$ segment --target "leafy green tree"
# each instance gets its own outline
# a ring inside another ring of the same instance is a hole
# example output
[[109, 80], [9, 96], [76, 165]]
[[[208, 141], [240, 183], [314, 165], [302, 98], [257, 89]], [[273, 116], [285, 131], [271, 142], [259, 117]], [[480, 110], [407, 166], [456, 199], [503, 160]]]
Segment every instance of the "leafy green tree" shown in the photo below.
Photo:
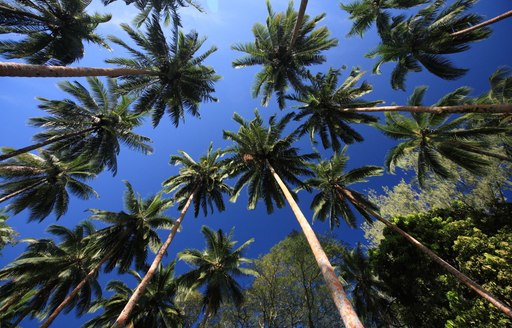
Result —
[[[159, 265], [154, 277], [147, 286], [147, 291], [139, 300], [130, 317], [129, 326], [135, 328], [182, 327], [183, 315], [177, 305], [175, 300], [180, 291], [180, 285], [178, 281], [174, 276], [175, 261], [166, 266]], [[85, 323], [84, 328], [104, 327], [108, 327], [112, 325], [128, 300], [134, 291], [128, 287], [125, 282], [118, 280], [114, 280], [107, 283], [107, 290], [114, 293], [110, 298], [97, 300], [91, 308], [91, 313], [101, 309], [103, 313]], [[139, 282], [142, 280], [141, 275], [132, 269], [129, 273]]]
[[202, 251], [195, 249], [187, 249], [177, 254], [178, 258], [187, 263], [193, 267], [192, 271], [186, 273], [179, 278], [186, 286], [193, 287], [207, 286], [203, 297], [204, 317], [201, 323], [200, 327], [206, 327], [211, 316], [215, 315], [222, 304], [227, 300], [231, 300], [236, 306], [240, 306], [244, 300], [242, 288], [234, 278], [243, 275], [251, 275], [256, 276], [257, 274], [254, 270], [242, 267], [243, 264], [252, 262], [251, 260], [242, 256], [245, 248], [255, 240], [250, 239], [235, 249], [236, 241], [232, 241], [233, 229], [227, 236], [222, 230], [214, 231], [203, 225], [201, 230], [206, 240], [206, 249]]
[[[203, 11], [200, 5], [196, 2], [192, 0], [139, 0], [137, 1], [125, 0], [125, 2], [134, 2], [140, 11], [138, 15], [134, 18], [134, 23], [139, 27], [145, 22], [152, 12], [156, 13], [163, 18], [165, 25], [169, 25], [172, 20], [174, 26], [182, 26], [181, 22], [181, 18], [179, 14], [178, 9], [191, 6], [203, 13]], [[116, 0], [103, 0], [104, 4], [110, 3]]]
[[[29, 153], [21, 154], [9, 160], [0, 163], [0, 177], [3, 181], [0, 185], [0, 203], [12, 199], [7, 208], [16, 214], [25, 209], [30, 209], [29, 220], [37, 220], [41, 221], [54, 211], [58, 219], [67, 212], [69, 201], [68, 189], [73, 194], [82, 199], [88, 199], [92, 196], [97, 196], [96, 192], [89, 186], [81, 181], [95, 177], [95, 173], [91, 171], [89, 160], [81, 157], [70, 162], [62, 161], [55, 155], [42, 149], [39, 156]], [[4, 153], [12, 151], [12, 149], [4, 148]]]
[[6, 214], [1, 211], [0, 212], [0, 252], [6, 245], [15, 243], [15, 237], [17, 236], [17, 232], [9, 226], [6, 222], [8, 218], [7, 214]]
[[286, 90], [289, 85], [296, 89], [302, 89], [302, 79], [308, 76], [306, 67], [325, 62], [325, 58], [320, 52], [337, 45], [337, 40], [329, 38], [329, 32], [326, 27], [314, 28], [324, 18], [326, 14], [318, 15], [309, 21], [309, 16], [305, 15], [300, 27], [297, 38], [293, 45], [290, 45], [295, 24], [297, 20], [297, 14], [293, 9], [293, 2], [289, 3], [287, 10], [283, 13], [274, 13], [269, 0], [267, 2], [268, 16], [265, 26], [257, 22], [253, 27], [253, 32], [255, 36], [255, 42], [232, 45], [234, 50], [246, 53], [244, 57], [237, 59], [232, 63], [235, 68], [241, 68], [246, 66], [263, 65], [263, 70], [257, 74], [252, 93], [254, 98], [263, 95], [262, 104], [267, 105], [273, 92], [277, 95], [278, 104], [281, 109], [285, 107], [285, 96]]
[[30, 64], [68, 65], [83, 58], [84, 52], [83, 40], [98, 44], [110, 50], [110, 48], [101, 37], [94, 33], [97, 26], [110, 20], [111, 15], [102, 15], [97, 13], [90, 15], [84, 10], [93, 0], [52, 0], [46, 1], [42, 0], [26, 1], [21, 0], [7, 1], [1, 0], [0, 5], [0, 34], [13, 34], [21, 36], [12, 40], [0, 40], [0, 53], [8, 59], [25, 58]]

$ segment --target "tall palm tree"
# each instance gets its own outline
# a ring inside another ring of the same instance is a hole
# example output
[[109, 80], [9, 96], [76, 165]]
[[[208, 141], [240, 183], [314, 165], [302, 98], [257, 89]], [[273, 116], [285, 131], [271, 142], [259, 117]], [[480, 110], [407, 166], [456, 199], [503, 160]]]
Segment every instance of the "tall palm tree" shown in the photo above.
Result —
[[[147, 287], [147, 292], [142, 295], [129, 320], [129, 326], [134, 328], [139, 327], [149, 328], [168, 327], [179, 327], [184, 318], [182, 313], [175, 302], [175, 298], [181, 291], [179, 282], [174, 276], [175, 261], [166, 266], [159, 265], [154, 277]], [[106, 327], [110, 327], [114, 322], [133, 292], [123, 281], [115, 280], [107, 283], [107, 290], [115, 293], [110, 298], [104, 299], [100, 299], [95, 302], [90, 312], [92, 312], [102, 309], [103, 313], [85, 323], [84, 328]], [[129, 272], [139, 283], [142, 279], [141, 275], [133, 270]]]
[[[152, 12], [158, 14], [159, 16], [163, 16], [164, 24], [169, 25], [172, 21], [174, 26], [182, 26], [181, 22], [181, 18], [178, 12], [178, 9], [191, 6], [193, 7], [202, 13], [204, 12], [200, 5], [196, 2], [192, 0], [139, 0], [135, 1], [132, 1], [140, 11], [138, 15], [134, 18], [134, 23], [139, 27], [145, 22]], [[103, 0], [104, 4], [110, 3], [116, 0]]]
[[459, 0], [442, 10], [440, 6], [444, 5], [444, 1], [436, 1], [407, 19], [402, 16], [395, 17], [390, 26], [390, 30], [382, 38], [382, 42], [377, 47], [366, 55], [371, 58], [380, 56], [374, 67], [374, 73], [380, 73], [380, 66], [387, 62], [397, 62], [391, 76], [391, 84], [393, 88], [405, 90], [405, 79], [408, 72], [417, 72], [422, 71], [422, 66], [435, 75], [441, 78], [451, 80], [459, 78], [466, 73], [467, 69], [457, 68], [443, 55], [462, 52], [467, 50], [471, 42], [482, 40], [490, 36], [490, 29], [482, 28], [455, 36], [451, 35], [452, 32], [481, 21], [481, 16], [474, 14], [463, 13], [474, 4], [476, 0]]
[[[476, 175], [482, 175], [487, 171], [489, 162], [481, 156], [491, 157], [511, 161], [507, 156], [485, 150], [486, 146], [481, 136], [493, 135], [506, 132], [506, 129], [498, 127], [485, 127], [463, 128], [467, 118], [463, 115], [449, 121], [450, 116], [446, 114], [420, 113], [411, 113], [413, 118], [408, 118], [395, 112], [385, 112], [385, 125], [375, 124], [384, 134], [394, 139], [403, 141], [389, 151], [385, 163], [387, 168], [392, 172], [398, 161], [408, 155], [417, 156], [417, 172], [419, 185], [423, 187], [429, 172], [444, 178], [453, 178], [453, 174], [448, 166], [450, 162], [455, 164]], [[451, 103], [458, 100], [462, 94], [469, 92], [466, 88], [456, 90], [441, 99], [437, 104]], [[417, 87], [409, 99], [409, 105], [420, 105], [427, 87]]]
[[327, 74], [319, 73], [315, 76], [309, 76], [310, 84], [286, 98], [302, 103], [297, 107], [299, 111], [295, 117], [297, 121], [306, 118], [299, 128], [300, 135], [309, 134], [312, 144], [316, 134], [319, 134], [323, 148], [332, 148], [335, 152], [341, 149], [341, 141], [347, 144], [363, 141], [363, 137], [347, 124], [352, 123], [369, 123], [378, 121], [376, 117], [362, 113], [355, 113], [347, 111], [341, 111], [340, 108], [372, 107], [383, 101], [366, 101], [359, 98], [372, 91], [372, 86], [365, 81], [358, 88], [354, 87], [364, 73], [355, 68], [340, 86], [338, 86], [338, 77], [341, 71], [330, 68]]
[[[82, 181], [95, 177], [95, 173], [91, 171], [89, 160], [81, 157], [69, 162], [60, 160], [56, 155], [41, 149], [40, 156], [29, 153], [21, 154], [9, 160], [0, 163], [0, 177], [3, 181], [0, 185], [0, 203], [12, 199], [7, 208], [16, 214], [27, 208], [31, 211], [29, 219], [41, 221], [53, 211], [59, 219], [68, 210], [69, 197], [68, 190], [76, 196], [82, 199], [88, 199], [92, 196], [97, 196], [95, 191]], [[12, 149], [4, 148], [4, 153], [12, 151]]]
[[109, 38], [112, 42], [124, 47], [134, 58], [113, 58], [106, 61], [110, 63], [133, 69], [150, 70], [151, 74], [139, 75], [125, 75], [120, 77], [124, 82], [117, 90], [122, 93], [131, 93], [139, 96], [135, 109], [140, 112], [145, 112], [152, 108], [152, 114], [153, 125], [157, 126], [166, 110], [171, 118], [174, 125], [178, 126], [179, 122], [184, 119], [185, 110], [194, 116], [199, 116], [199, 103], [203, 101], [218, 101], [210, 94], [215, 91], [213, 83], [220, 79], [212, 67], [203, 65], [202, 62], [218, 48], [212, 47], [204, 53], [195, 57], [196, 52], [200, 49], [206, 39], [200, 39], [197, 32], [192, 31], [185, 35], [175, 27], [172, 43], [168, 44], [159, 23], [157, 15], [153, 15], [151, 21], [146, 24], [147, 30], [146, 35], [139, 31], [133, 29], [127, 24], [120, 25], [143, 51], [134, 49], [121, 39], [113, 36]]
[[213, 147], [211, 144], [205, 156], [202, 156], [198, 162], [194, 161], [186, 152], [181, 151], [182, 156], [172, 155], [170, 163], [174, 165], [181, 164], [183, 166], [178, 175], [165, 180], [163, 184], [167, 192], [175, 191], [174, 199], [179, 203], [180, 215], [176, 221], [166, 240], [159, 250], [155, 258], [143, 279], [142, 279], [122, 311], [115, 323], [115, 327], [125, 327], [137, 302], [139, 298], [143, 295], [147, 285], [150, 281], [168, 248], [175, 236], [191, 204], [194, 203], [195, 212], [195, 216], [199, 215], [199, 210], [202, 208], [205, 215], [207, 215], [208, 205], [212, 212], [214, 205], [219, 211], [223, 211], [225, 207], [222, 195], [224, 193], [231, 194], [231, 188], [223, 182], [227, 176], [224, 169], [224, 164], [220, 159], [224, 152], [218, 149], [213, 151]]
[[[23, 254], [0, 271], [0, 279], [4, 280], [8, 279], [10, 283], [3, 285], [2, 289], [6, 289], [7, 293], [2, 292], [2, 298], [8, 302], [11, 297], [17, 300], [24, 298], [25, 302], [12, 317], [17, 317], [14, 327], [29, 314], [43, 316], [49, 311], [53, 311], [62, 301], [71, 289], [78, 284], [86, 275], [95, 262], [95, 257], [89, 254], [90, 237], [96, 229], [89, 223], [85, 222], [80, 224], [72, 230], [56, 225], [51, 225], [46, 231], [62, 240], [58, 245], [52, 239], [25, 239], [30, 244]], [[78, 297], [68, 304], [65, 310], [69, 311], [76, 307], [80, 315], [89, 309], [93, 295], [101, 296], [101, 287], [96, 279], [89, 279], [82, 289]]]
[[321, 51], [326, 50], [337, 45], [337, 39], [329, 39], [330, 33], [326, 27], [314, 28], [324, 18], [325, 14], [319, 15], [310, 20], [307, 14], [302, 22], [295, 42], [290, 46], [295, 21], [297, 21], [297, 14], [293, 9], [293, 5], [291, 1], [285, 13], [274, 13], [269, 0], [267, 2], [268, 16], [265, 25], [258, 23], [253, 26], [253, 32], [255, 36], [255, 42], [233, 45], [232, 49], [246, 53], [244, 57], [237, 59], [232, 63], [235, 68], [241, 68], [246, 66], [263, 65], [263, 70], [258, 73], [253, 88], [253, 98], [262, 94], [262, 104], [267, 105], [273, 92], [276, 92], [279, 108], [285, 108], [285, 95], [288, 84], [299, 90], [302, 86], [302, 79], [308, 76], [305, 67], [316, 64], [322, 64], [325, 60], [325, 56], [321, 55]]
[[115, 94], [117, 83], [115, 79], [108, 79], [108, 90], [98, 78], [90, 77], [87, 80], [92, 90], [90, 93], [83, 85], [76, 81], [73, 83], [66, 81], [59, 83], [59, 87], [68, 94], [75, 97], [78, 103], [70, 99], [58, 100], [50, 100], [43, 98], [39, 98], [42, 103], [39, 107], [51, 115], [47, 117], [30, 118], [29, 124], [46, 129], [33, 137], [39, 143], [0, 156], [0, 161], [47, 145], [51, 145], [48, 149], [57, 151], [69, 158], [73, 159], [80, 156], [88, 157], [99, 170], [105, 167], [117, 173], [117, 162], [116, 158], [120, 151], [120, 142], [135, 150], [148, 154], [152, 153], [152, 148], [147, 144], [151, 139], [132, 132], [134, 128], [142, 124], [142, 115], [129, 111], [129, 107], [135, 99]]
[[250, 239], [234, 250], [234, 247], [237, 242], [232, 240], [233, 230], [227, 235], [220, 229], [216, 232], [203, 225], [201, 230], [206, 240], [206, 249], [202, 251], [195, 249], [188, 249], [177, 254], [178, 258], [186, 262], [195, 268], [191, 271], [186, 273], [180, 277], [184, 284], [191, 287], [207, 286], [203, 299], [204, 317], [199, 327], [206, 327], [209, 319], [216, 314], [222, 303], [230, 300], [238, 307], [243, 303], [244, 297], [242, 292], [242, 288], [234, 278], [236, 276], [250, 275], [257, 276], [257, 272], [248, 268], [241, 267], [242, 264], [251, 262], [251, 260], [243, 257], [243, 250], [255, 240]]
[[15, 237], [17, 234], [15, 230], [6, 223], [8, 216], [1, 209], [0, 211], [0, 254], [1, 256], [1, 251], [4, 247], [5, 245], [10, 244], [15, 242]]
[[90, 219], [102, 221], [111, 225], [103, 229], [97, 231], [90, 237], [94, 240], [91, 248], [97, 260], [94, 266], [82, 280], [69, 294], [50, 315], [40, 327], [47, 328], [72, 299], [79, 293], [88, 280], [96, 276], [102, 265], [105, 265], [104, 272], [111, 272], [116, 266], [119, 272], [127, 272], [133, 262], [140, 271], [146, 267], [145, 263], [147, 256], [148, 248], [156, 253], [162, 243], [155, 229], [170, 229], [173, 225], [173, 221], [162, 213], [172, 205], [172, 201], [168, 199], [162, 199], [162, 192], [145, 199], [136, 195], [130, 183], [125, 181], [127, 189], [124, 198], [125, 206], [128, 212], [112, 212], [95, 209], [89, 209], [93, 214]]
[[98, 44], [110, 50], [110, 48], [101, 37], [94, 33], [97, 26], [110, 20], [111, 15], [103, 15], [96, 13], [92, 15], [87, 14], [85, 9], [93, 0], [21, 0], [7, 1], [1, 0], [0, 5], [0, 34], [17, 34], [24, 37], [11, 40], [0, 41], [0, 53], [8, 59], [19, 58], [25, 58], [29, 63], [36, 64], [68, 65], [82, 58], [84, 54], [83, 40]]
[[228, 148], [227, 152], [233, 155], [229, 160], [228, 164], [230, 175], [234, 177], [240, 176], [234, 187], [233, 202], [237, 198], [242, 188], [247, 184], [249, 193], [248, 205], [249, 209], [255, 208], [258, 200], [263, 199], [269, 213], [273, 211], [274, 203], [279, 207], [283, 207], [285, 199], [289, 204], [299, 223], [306, 237], [331, 294], [333, 300], [345, 325], [349, 327], [363, 327], [356, 315], [317, 237], [295, 201], [296, 196], [291, 193], [287, 185], [289, 183], [306, 188], [308, 187], [298, 179], [302, 176], [311, 176], [312, 172], [307, 167], [306, 162], [311, 159], [317, 158], [318, 154], [306, 154], [300, 155], [298, 149], [292, 146], [298, 134], [297, 130], [285, 137], [281, 136], [288, 122], [293, 118], [293, 114], [289, 114], [277, 121], [275, 115], [271, 116], [267, 128], [263, 124], [263, 120], [256, 109], [254, 120], [247, 122], [235, 112], [234, 120], [241, 125], [238, 132], [224, 131], [224, 138], [234, 141], [234, 145]]

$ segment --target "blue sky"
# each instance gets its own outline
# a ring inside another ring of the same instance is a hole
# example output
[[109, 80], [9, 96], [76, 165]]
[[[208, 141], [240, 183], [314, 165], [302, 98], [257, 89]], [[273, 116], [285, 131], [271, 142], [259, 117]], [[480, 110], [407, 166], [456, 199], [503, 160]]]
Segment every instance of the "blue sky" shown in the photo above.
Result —
[[[267, 14], [264, 0], [198, 0], [207, 13], [203, 14], [189, 8], [182, 12], [184, 31], [195, 30], [202, 36], [208, 36], [203, 51], [215, 44], [219, 49], [207, 59], [206, 64], [213, 66], [222, 79], [216, 84], [216, 95], [221, 101], [201, 105], [201, 119], [186, 116], [185, 122], [176, 129], [165, 115], [157, 129], [153, 129], [148, 122], [136, 131], [153, 139], [154, 154], [147, 156], [123, 148], [118, 159], [119, 167], [118, 174], [114, 177], [108, 172], [101, 173], [91, 184], [101, 197], [87, 201], [72, 198], [68, 213], [57, 222], [52, 215], [41, 223], [27, 223], [28, 212], [23, 212], [7, 221], [20, 233], [20, 238], [37, 237], [49, 237], [44, 231], [48, 225], [55, 223], [71, 227], [87, 217], [86, 209], [95, 208], [112, 211], [122, 211], [123, 180], [129, 180], [137, 192], [146, 197], [159, 191], [163, 180], [178, 173], [179, 168], [168, 164], [171, 155], [182, 149], [196, 159], [206, 151], [211, 141], [215, 147], [224, 148], [230, 144], [222, 138], [222, 130], [237, 130], [238, 126], [231, 118], [235, 111], [250, 120], [256, 107], [265, 118], [274, 113], [282, 115], [290, 109], [280, 112], [273, 98], [268, 108], [262, 107], [258, 99], [252, 99], [250, 90], [258, 67], [233, 70], [230, 62], [243, 55], [230, 49], [234, 43], [253, 41], [252, 25], [257, 22], [264, 23]], [[407, 75], [407, 92], [391, 90], [388, 78], [394, 64], [384, 64], [381, 75], [371, 75], [374, 60], [365, 58], [364, 54], [379, 43], [374, 29], [362, 38], [345, 38], [351, 24], [346, 13], [339, 9], [339, 1], [309, 1], [307, 12], [311, 17], [324, 12], [328, 14], [322, 22], [339, 41], [339, 45], [325, 53], [327, 60], [326, 64], [312, 67], [313, 72], [326, 72], [329, 67], [338, 68], [347, 65], [341, 79], [345, 78], [354, 65], [368, 72], [365, 77], [374, 87], [374, 91], [364, 98], [370, 100], [383, 99], [388, 104], [403, 104], [416, 85], [430, 85], [425, 101], [429, 105], [441, 96], [464, 84], [473, 88], [475, 95], [488, 90], [487, 78], [497, 67], [505, 65], [512, 66], [510, 35], [512, 20], [506, 20], [493, 25], [493, 33], [489, 39], [472, 45], [470, 51], [450, 57], [457, 65], [471, 69], [467, 75], [457, 81], [444, 81], [426, 72]], [[256, 238], [247, 253], [247, 257], [255, 257], [266, 252], [293, 230], [300, 230], [288, 206], [267, 216], [262, 203], [253, 211], [246, 211], [247, 198], [245, 190], [236, 204], [227, 202], [226, 212], [195, 218], [190, 213], [184, 220], [182, 232], [178, 234], [170, 248], [166, 263], [174, 258], [175, 253], [187, 248], [204, 248], [200, 226], [206, 224], [211, 228], [229, 230], [235, 226], [235, 239], [243, 242], [250, 238]], [[30, 144], [32, 135], [38, 131], [27, 125], [27, 118], [44, 115], [38, 110], [36, 96], [52, 99], [63, 99], [66, 95], [57, 88], [56, 83], [61, 79], [49, 78], [0, 78], [0, 100], [3, 123], [0, 132], [0, 145], [18, 148]], [[365, 165], [382, 165], [385, 153], [394, 144], [375, 129], [362, 125], [354, 127], [366, 138], [364, 142], [349, 147], [349, 169]], [[113, 14], [112, 20], [98, 28], [97, 32], [104, 36], [112, 34], [122, 38], [127, 36], [118, 25], [122, 22], [129, 23], [137, 11], [120, 0], [106, 7], [97, 0], [87, 10]], [[122, 49], [112, 44], [113, 53], [94, 45], [88, 45], [84, 59], [72, 66], [110, 67], [102, 61], [110, 57], [123, 55]], [[488, 18], [509, 10], [510, 4], [504, 1], [483, 1], [474, 7], [477, 12]], [[382, 186], [392, 186], [402, 178], [398, 174], [372, 178], [368, 184], [355, 185], [356, 189], [362, 191], [372, 188], [380, 191]], [[339, 239], [351, 244], [363, 239], [360, 231], [343, 225], [334, 232]], [[21, 253], [25, 246], [21, 244], [15, 247], [6, 247], [0, 260], [1, 268]], [[85, 318], [78, 319], [72, 313], [59, 316], [53, 327], [78, 326]], [[309, 207], [311, 196], [301, 191], [299, 203], [308, 219], [312, 216]], [[273, 0], [274, 12], [286, 9], [288, 0]], [[304, 152], [311, 152], [310, 140], [305, 138], [297, 143]], [[328, 231], [327, 223], [315, 222], [313, 228], [320, 234]], [[25, 320], [22, 327], [37, 327], [37, 322]], [[174, 218], [178, 216], [178, 209], [172, 208], [166, 213]], [[188, 269], [185, 265], [179, 264], [177, 269], [180, 273]], [[134, 280], [128, 279], [129, 285], [134, 286]], [[85, 79], [76, 79], [85, 85]], [[162, 239], [167, 232], [161, 232]], [[106, 282], [110, 277], [101, 278]]]

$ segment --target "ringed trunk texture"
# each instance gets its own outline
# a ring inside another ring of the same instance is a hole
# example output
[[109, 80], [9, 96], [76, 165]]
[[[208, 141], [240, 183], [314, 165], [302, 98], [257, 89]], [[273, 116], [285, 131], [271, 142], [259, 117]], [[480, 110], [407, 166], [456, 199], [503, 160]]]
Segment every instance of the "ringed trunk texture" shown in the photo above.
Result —
[[43, 181], [38, 181], [26, 187], [12, 193], [0, 198], [0, 203], [5, 201], [20, 194], [24, 192], [32, 189], [45, 182]]
[[42, 142], [35, 144], [22, 148], [15, 150], [6, 154], [0, 155], [0, 161], [2, 161], [13, 157], [42, 147], [53, 143], [59, 141], [93, 131], [97, 128], [96, 127], [92, 127], [73, 133], [66, 134], [59, 137], [50, 138]]
[[338, 279], [330, 262], [314, 232], [284, 183], [269, 163], [267, 163], [273, 176], [279, 185], [285, 196], [302, 229], [305, 236], [309, 244], [329, 290], [332, 298], [337, 308], [346, 328], [364, 328], [352, 306], [344, 290], [342, 285]]
[[112, 328], [123, 328], [127, 325], [127, 321], [137, 302], [140, 297], [144, 292], [149, 282], [152, 278], [159, 265], [160, 264], [165, 253], [175, 236], [187, 211], [191, 204], [197, 192], [197, 188], [189, 197], [182, 210], [178, 219], [177, 219], [166, 240], [157, 253], [155, 258], [146, 274], [139, 284], [130, 298], [114, 324], [113, 324]]
[[[384, 218], [374, 211], [368, 209], [368, 212], [388, 227], [402, 236], [413, 245], [456, 277], [461, 282], [495, 306], [502, 312], [509, 317], [512, 318], [512, 309], [491, 294], [481, 286], [448, 263], [416, 239], [401, 229]], [[354, 204], [360, 203], [355, 199], [350, 191], [342, 188], [338, 188], [343, 190], [343, 194], [347, 196]]]
[[0, 76], [21, 77], [75, 77], [98, 76], [104, 76], [115, 77], [127, 75], [154, 75], [158, 73], [149, 70], [124, 68], [99, 68], [77, 67], [53, 66], [38, 65], [6, 62], [0, 62]]
[[512, 113], [512, 104], [465, 104], [467, 105], [445, 106], [389, 106], [369, 107], [347, 108], [341, 108], [341, 112], [396, 112], [413, 112], [418, 113], [422, 112], [435, 113]]
[[308, 0], [302, 0], [300, 5], [298, 14], [296, 22], [292, 36], [289, 47], [290, 49], [293, 48], [299, 33], [305, 13], [305, 11], [307, 6]]
[[473, 26], [453, 33], [452, 32], [451, 36], [457, 36], [474, 30], [485, 26], [490, 25], [506, 18], [512, 16], [512, 10], [511, 10], [493, 18]]

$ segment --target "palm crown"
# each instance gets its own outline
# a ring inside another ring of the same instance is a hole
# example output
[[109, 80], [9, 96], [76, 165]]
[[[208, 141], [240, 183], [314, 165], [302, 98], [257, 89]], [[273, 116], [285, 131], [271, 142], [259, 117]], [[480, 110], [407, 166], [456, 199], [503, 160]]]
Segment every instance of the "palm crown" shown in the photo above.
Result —
[[285, 92], [290, 83], [296, 90], [302, 87], [302, 79], [307, 76], [306, 66], [324, 63], [325, 57], [320, 52], [337, 45], [337, 40], [329, 38], [329, 30], [325, 27], [315, 29], [316, 25], [324, 18], [325, 14], [317, 16], [309, 21], [309, 16], [305, 15], [299, 30], [298, 36], [294, 44], [290, 47], [290, 42], [298, 15], [293, 9], [293, 5], [291, 1], [285, 13], [274, 13], [269, 1], [267, 1], [268, 15], [265, 26], [258, 23], [253, 26], [253, 32], [255, 36], [255, 42], [233, 45], [233, 49], [248, 54], [232, 62], [235, 68], [257, 65], [263, 65], [263, 70], [258, 73], [253, 88], [253, 98], [263, 94], [262, 104], [267, 105], [273, 92], [276, 92], [280, 109], [285, 107]]
[[194, 56], [206, 39], [200, 39], [195, 31], [185, 34], [175, 29], [171, 45], [167, 43], [156, 14], [146, 25], [147, 29], [146, 34], [132, 28], [126, 24], [120, 24], [141, 50], [134, 49], [121, 39], [111, 36], [110, 40], [126, 49], [135, 58], [111, 58], [107, 62], [130, 68], [149, 70], [150, 74], [140, 75], [129, 75], [121, 77], [124, 82], [117, 90], [122, 93], [130, 92], [140, 97], [134, 108], [139, 112], [146, 112], [153, 108], [152, 117], [153, 125], [157, 127], [166, 109], [175, 127], [184, 119], [185, 110], [194, 116], [199, 116], [199, 103], [205, 101], [218, 101], [210, 94], [215, 91], [214, 84], [220, 78], [211, 67], [203, 65], [202, 62], [211, 54], [217, 50], [215, 46], [198, 56]]
[[103, 39], [93, 32], [100, 23], [108, 22], [112, 16], [99, 14], [89, 15], [84, 10], [93, 0], [39, 0], [29, 1], [17, 0], [8, 2], [1, 0], [0, 5], [0, 34], [14, 33], [27, 36], [18, 40], [12, 40], [0, 41], [0, 53], [7, 58], [27, 58], [28, 63], [37, 64], [67, 65], [82, 58], [84, 54], [83, 40], [95, 43], [110, 49]]

